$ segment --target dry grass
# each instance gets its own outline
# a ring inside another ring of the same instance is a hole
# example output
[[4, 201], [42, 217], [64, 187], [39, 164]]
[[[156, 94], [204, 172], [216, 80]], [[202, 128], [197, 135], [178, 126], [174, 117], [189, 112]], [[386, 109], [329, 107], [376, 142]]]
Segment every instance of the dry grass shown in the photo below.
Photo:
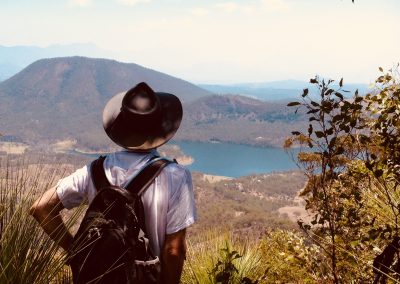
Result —
[[[55, 165], [51, 166], [46, 164], [41, 160], [32, 161], [23, 155], [19, 157], [7, 156], [0, 158], [0, 172], [1, 176], [0, 187], [0, 283], [71, 283], [69, 270], [65, 265], [65, 253], [58, 247], [57, 242], [52, 241], [44, 232], [33, 218], [29, 216], [28, 211], [34, 200], [47, 189], [54, 185], [55, 181], [63, 175], [63, 167]], [[76, 219], [76, 214], [66, 221], [67, 226], [71, 226]]]
[[30, 147], [27, 145], [22, 143], [8, 142], [0, 142], [0, 152], [3, 152], [9, 154], [22, 154]]

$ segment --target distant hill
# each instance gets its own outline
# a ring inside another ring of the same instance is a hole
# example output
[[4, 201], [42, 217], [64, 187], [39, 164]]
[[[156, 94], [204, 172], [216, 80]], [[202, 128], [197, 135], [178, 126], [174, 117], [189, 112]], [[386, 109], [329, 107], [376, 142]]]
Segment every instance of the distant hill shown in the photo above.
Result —
[[[198, 86], [217, 94], [235, 94], [257, 98], [261, 100], [268, 101], [290, 100], [297, 98], [301, 95], [304, 88], [310, 88], [310, 94], [316, 94], [316, 91], [308, 82], [295, 80], [283, 80], [281, 81], [255, 83], [248, 83], [225, 85], [221, 85], [201, 84]], [[369, 87], [365, 84], [346, 84], [344, 89], [350, 91], [349, 95], [350, 97], [357, 88], [361, 94], [365, 94]]]
[[140, 81], [146, 81], [156, 90], [171, 92], [180, 97], [184, 105], [184, 116], [182, 125], [175, 137], [178, 140], [224, 142], [247, 144], [261, 146], [282, 146], [284, 140], [289, 136], [291, 131], [303, 128], [306, 122], [302, 113], [295, 114], [293, 109], [286, 107], [286, 102], [268, 102], [237, 95], [214, 95], [190, 83], [138, 65], [122, 63], [111, 60], [80, 57], [66, 57], [40, 60], [30, 65], [19, 73], [0, 84], [0, 132], [14, 141], [18, 141], [45, 147], [50, 143], [61, 140], [77, 141], [75, 147], [95, 151], [108, 149], [114, 145], [104, 133], [101, 123], [102, 110], [106, 102], [115, 94], [129, 88]]
[[177, 134], [176, 139], [196, 141], [228, 142], [261, 146], [282, 146], [285, 139], [289, 136], [291, 131], [305, 127], [305, 117], [302, 113], [295, 114], [293, 108], [287, 107], [285, 102], [267, 102], [242, 96], [224, 95], [215, 95], [198, 99], [197, 101], [187, 103], [185, 106], [186, 117], [182, 124], [181, 130]]
[[93, 44], [69, 44], [67, 45], [51, 45], [46, 47], [30, 46], [0, 46], [0, 82], [6, 80], [20, 71], [32, 63], [40, 59], [49, 58], [71, 56], [86, 56], [102, 58], [106, 58], [113, 57], [113, 53], [99, 48]]
[[128, 89], [140, 81], [146, 81], [157, 91], [162, 91], [174, 93], [185, 103], [210, 94], [210, 93], [186, 81], [134, 64], [121, 63], [113, 60], [87, 58], [83, 57], [66, 57], [40, 60], [30, 65], [22, 71], [4, 82], [0, 83], [0, 125], [1, 133], [21, 138], [27, 142], [39, 142], [45, 140], [50, 140], [71, 138], [76, 139], [81, 146], [92, 148], [99, 148], [104, 147], [110, 143], [101, 127], [101, 113], [105, 104], [114, 94]]
[[295, 201], [298, 193], [305, 183], [305, 176], [300, 172], [294, 172], [278, 173], [258, 175], [252, 175], [230, 180], [210, 181], [204, 174], [193, 172], [193, 181], [196, 203], [199, 218], [195, 225], [190, 229], [191, 234], [201, 233], [210, 229], [217, 230], [225, 230], [228, 228], [235, 232], [235, 234], [247, 237], [251, 236], [258, 237], [265, 234], [265, 228], [275, 228], [298, 229], [297, 224], [289, 220], [288, 215], [284, 214], [280, 214], [282, 208], [290, 208], [296, 219], [302, 217], [301, 215], [304, 211], [304, 205], [300, 205]]

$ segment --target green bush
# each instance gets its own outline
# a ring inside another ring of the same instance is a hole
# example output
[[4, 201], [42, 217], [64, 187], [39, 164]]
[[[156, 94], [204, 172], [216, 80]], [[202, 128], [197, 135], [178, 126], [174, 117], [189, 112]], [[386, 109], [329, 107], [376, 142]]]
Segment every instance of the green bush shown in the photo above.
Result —
[[[28, 213], [30, 207], [38, 196], [53, 184], [54, 179], [60, 176], [60, 167], [47, 165], [39, 161], [29, 162], [22, 158], [3, 157], [0, 161], [0, 263], [0, 283], [71, 283], [69, 268], [65, 266], [65, 254], [43, 231]], [[76, 218], [75, 213], [66, 223], [69, 227]]]
[[261, 262], [265, 270], [264, 283], [319, 283], [323, 282], [326, 268], [326, 259], [324, 259], [317, 246], [311, 244], [307, 244], [304, 237], [298, 233], [290, 231], [277, 230], [267, 232], [260, 246]]
[[[258, 243], [247, 240], [241, 240], [235, 239], [232, 233], [209, 232], [192, 239], [188, 246], [187, 260], [186, 260], [181, 280], [184, 283], [197, 283], [201, 284], [206, 283], [252, 283], [250, 282], [243, 282], [246, 278], [254, 280], [262, 279], [263, 273], [263, 267], [261, 261], [261, 256]], [[229, 278], [224, 278], [227, 282], [218, 281], [225, 276]]]

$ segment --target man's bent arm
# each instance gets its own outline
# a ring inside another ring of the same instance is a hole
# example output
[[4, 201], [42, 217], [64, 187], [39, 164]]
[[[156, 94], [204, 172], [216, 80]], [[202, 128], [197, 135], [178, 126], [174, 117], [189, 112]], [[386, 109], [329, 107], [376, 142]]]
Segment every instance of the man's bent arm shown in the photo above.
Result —
[[44, 193], [39, 199], [37, 199], [30, 209], [29, 213], [38, 221], [40, 225], [43, 229], [53, 240], [58, 241], [60, 246], [65, 250], [68, 251], [72, 243], [73, 237], [67, 229], [61, 217], [60, 212], [64, 207], [61, 202], [56, 192], [56, 188], [54, 187]]
[[162, 283], [169, 284], [175, 284], [179, 283], [182, 271], [184, 261], [186, 257], [186, 244], [185, 239], [186, 233], [186, 229], [177, 232], [166, 236], [162, 253]]

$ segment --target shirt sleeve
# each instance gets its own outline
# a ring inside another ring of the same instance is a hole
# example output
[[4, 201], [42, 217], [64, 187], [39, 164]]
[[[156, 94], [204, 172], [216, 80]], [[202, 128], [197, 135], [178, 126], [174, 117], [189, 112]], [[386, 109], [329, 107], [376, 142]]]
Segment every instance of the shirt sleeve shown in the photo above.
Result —
[[87, 199], [87, 194], [89, 178], [89, 174], [90, 166], [87, 165], [75, 171], [75, 172], [70, 175], [58, 181], [56, 187], [56, 191], [59, 198], [64, 207], [68, 209], [78, 206], [85, 200]]
[[167, 220], [166, 234], [171, 234], [179, 231], [193, 224], [197, 218], [194, 195], [193, 190], [192, 179], [189, 170], [180, 167], [181, 171], [176, 171], [172, 172], [172, 177], [170, 186], [171, 188], [168, 205]]

